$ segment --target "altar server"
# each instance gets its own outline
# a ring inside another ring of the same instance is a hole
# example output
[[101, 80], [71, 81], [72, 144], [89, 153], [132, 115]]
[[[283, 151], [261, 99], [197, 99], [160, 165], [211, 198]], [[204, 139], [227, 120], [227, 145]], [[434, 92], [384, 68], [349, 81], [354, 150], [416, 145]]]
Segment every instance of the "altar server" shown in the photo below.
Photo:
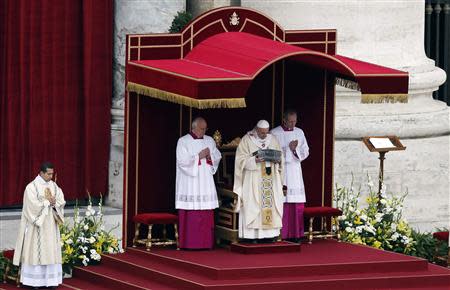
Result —
[[175, 201], [179, 217], [179, 244], [180, 248], [189, 249], [209, 249], [213, 248], [214, 242], [214, 209], [218, 207], [218, 198], [213, 176], [216, 172], [221, 158], [221, 154], [217, 148], [214, 140], [209, 136], [205, 135], [207, 128], [207, 123], [205, 119], [198, 117], [192, 121], [192, 131], [179, 139], [177, 144], [176, 153], [176, 192]]
[[284, 164], [285, 172], [283, 184], [287, 187], [285, 188], [286, 194], [283, 213], [283, 218], [282, 239], [300, 242], [300, 238], [304, 236], [304, 222], [303, 217], [304, 205], [306, 201], [304, 184], [303, 180], [301, 163], [309, 156], [309, 148], [303, 130], [299, 128], [295, 127], [297, 123], [297, 113], [293, 110], [285, 110], [283, 118], [283, 124], [273, 129], [271, 132], [278, 140], [282, 149], [285, 163]]
[[254, 153], [260, 149], [267, 149], [280, 150], [280, 147], [275, 137], [269, 133], [269, 123], [264, 120], [260, 120], [255, 128], [244, 135], [236, 151], [235, 165], [234, 186], [233, 190], [238, 196], [238, 200], [235, 211], [239, 212], [239, 238], [244, 239], [250, 239], [254, 242], [267, 241], [273, 241], [279, 236], [282, 225], [283, 204], [282, 177], [283, 171], [282, 162], [276, 163], [266, 161]]
[[21, 267], [21, 275], [20, 280], [22, 284], [34, 287], [55, 287], [62, 283], [62, 260], [59, 224], [63, 223], [64, 217], [63, 213], [65, 202], [63, 192], [53, 180], [52, 182], [54, 171], [53, 164], [46, 162], [41, 165], [39, 174], [32, 182], [28, 184], [24, 193], [23, 206], [18, 236], [15, 249], [13, 264]]

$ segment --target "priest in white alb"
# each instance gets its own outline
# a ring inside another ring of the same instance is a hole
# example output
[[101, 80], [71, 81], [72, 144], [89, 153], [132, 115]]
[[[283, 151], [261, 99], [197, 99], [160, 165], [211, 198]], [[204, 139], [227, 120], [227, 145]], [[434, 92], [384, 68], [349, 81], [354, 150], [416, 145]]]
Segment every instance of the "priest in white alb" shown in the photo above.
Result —
[[235, 165], [234, 185], [233, 190], [238, 196], [237, 203], [235, 209], [239, 214], [239, 238], [244, 239], [251, 239], [254, 243], [263, 240], [268, 241], [272, 241], [279, 236], [282, 225], [283, 205], [284, 197], [282, 188], [283, 172], [283, 163], [282, 159], [278, 162], [269, 162], [257, 154], [258, 150], [263, 149], [281, 150], [278, 141], [273, 135], [269, 133], [269, 123], [264, 120], [260, 120], [254, 129], [243, 136], [236, 152]]
[[273, 129], [271, 132], [278, 140], [282, 149], [285, 163], [284, 164], [285, 172], [283, 184], [284, 184], [286, 193], [283, 214], [283, 218], [282, 239], [299, 242], [304, 235], [304, 220], [303, 213], [306, 200], [301, 163], [309, 156], [309, 148], [303, 130], [299, 128], [295, 127], [297, 123], [297, 113], [293, 110], [285, 110], [283, 117], [283, 124]]
[[221, 158], [221, 153], [217, 148], [214, 139], [209, 136], [205, 135], [207, 128], [207, 122], [202, 117], [197, 117], [192, 123], [192, 131], [179, 139], [177, 144], [176, 155], [176, 192], [175, 201], [179, 217], [179, 247], [183, 249], [209, 249], [213, 248], [214, 242], [214, 209], [218, 207], [218, 198], [213, 176], [216, 172]]
[[13, 264], [21, 267], [21, 275], [20, 280], [23, 285], [27, 285], [33, 287], [55, 287], [62, 283], [62, 260], [59, 224], [63, 223], [65, 202], [63, 192], [52, 180], [54, 172], [53, 164], [46, 162], [41, 165], [39, 175], [30, 183], [27, 186], [24, 193], [22, 213], [18, 236], [15, 249]]

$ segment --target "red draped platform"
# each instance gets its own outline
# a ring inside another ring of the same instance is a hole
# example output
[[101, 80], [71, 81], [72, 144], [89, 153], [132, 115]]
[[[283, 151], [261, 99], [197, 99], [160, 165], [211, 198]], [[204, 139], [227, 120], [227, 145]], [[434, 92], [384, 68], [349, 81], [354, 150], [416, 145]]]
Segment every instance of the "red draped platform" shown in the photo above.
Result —
[[[127, 36], [126, 75], [125, 171], [124, 178], [124, 245], [129, 245], [133, 236], [133, 216], [138, 213], [149, 212], [174, 212], [175, 168], [175, 149], [178, 138], [188, 132], [193, 118], [200, 115], [207, 119], [210, 135], [219, 130], [225, 143], [242, 136], [260, 119], [267, 119], [273, 127], [280, 124], [282, 111], [288, 107], [296, 109], [299, 114], [299, 126], [304, 130], [310, 146], [310, 157], [302, 163], [307, 194], [307, 206], [330, 206], [333, 183], [334, 120], [335, 104], [335, 84], [361, 90], [361, 102], [407, 102], [408, 73], [349, 58], [336, 54], [337, 37], [335, 29], [299, 30], [285, 30], [273, 20], [255, 10], [239, 7], [222, 7], [198, 16], [179, 33], [169, 34], [135, 34]], [[218, 184], [229, 187], [232, 183], [233, 152], [224, 150], [220, 174], [216, 174]]]
[[[243, 254], [231, 252], [225, 249], [216, 249], [208, 251], [178, 251], [169, 248], [157, 249], [147, 252], [143, 249], [128, 248], [124, 254], [102, 256], [101, 265], [76, 268], [71, 279], [65, 279], [59, 289], [152, 289], [167, 290], [182, 289], [203, 290], [207, 289], [216, 290], [295, 290], [299, 289], [318, 290], [366, 290], [411, 289], [442, 290], [447, 289], [450, 282], [450, 270], [430, 264], [426, 260], [376, 249], [370, 247], [333, 241], [319, 241], [315, 243], [303, 245], [301, 251], [286, 253], [275, 253]], [[10, 287], [5, 285], [5, 289], [17, 289], [14, 285]]]

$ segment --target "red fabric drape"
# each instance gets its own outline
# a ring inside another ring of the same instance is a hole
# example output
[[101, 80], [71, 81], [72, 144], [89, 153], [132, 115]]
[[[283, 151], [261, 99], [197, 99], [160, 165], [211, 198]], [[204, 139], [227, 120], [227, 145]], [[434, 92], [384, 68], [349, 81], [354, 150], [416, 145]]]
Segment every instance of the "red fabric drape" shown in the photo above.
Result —
[[65, 0], [0, 0], [0, 207], [21, 203], [24, 188], [38, 173], [39, 164], [46, 160], [54, 162], [59, 182], [68, 200], [85, 197], [88, 189], [93, 196], [107, 191], [108, 166], [110, 138], [110, 106], [112, 90], [112, 30], [113, 8], [112, 0], [85, 0], [81, 1]]

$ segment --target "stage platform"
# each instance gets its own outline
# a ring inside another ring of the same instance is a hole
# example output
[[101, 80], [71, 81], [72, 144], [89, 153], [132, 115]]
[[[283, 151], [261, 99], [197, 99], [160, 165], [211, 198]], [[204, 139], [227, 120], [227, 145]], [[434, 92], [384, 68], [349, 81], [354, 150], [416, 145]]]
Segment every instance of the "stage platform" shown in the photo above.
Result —
[[[310, 244], [302, 244], [300, 252], [242, 254], [219, 248], [211, 251], [192, 251], [156, 248], [149, 252], [139, 248], [128, 248], [124, 254], [102, 256], [102, 264], [74, 269], [73, 278], [64, 280], [64, 285], [57, 289], [206, 289], [223, 290], [227, 289], [242, 290], [281, 289], [285, 290], [306, 289], [449, 289], [450, 281], [450, 270], [436, 265], [430, 264], [425, 260], [363, 246], [329, 240], [320, 240]], [[9, 286], [4, 289], [14, 289]]]

